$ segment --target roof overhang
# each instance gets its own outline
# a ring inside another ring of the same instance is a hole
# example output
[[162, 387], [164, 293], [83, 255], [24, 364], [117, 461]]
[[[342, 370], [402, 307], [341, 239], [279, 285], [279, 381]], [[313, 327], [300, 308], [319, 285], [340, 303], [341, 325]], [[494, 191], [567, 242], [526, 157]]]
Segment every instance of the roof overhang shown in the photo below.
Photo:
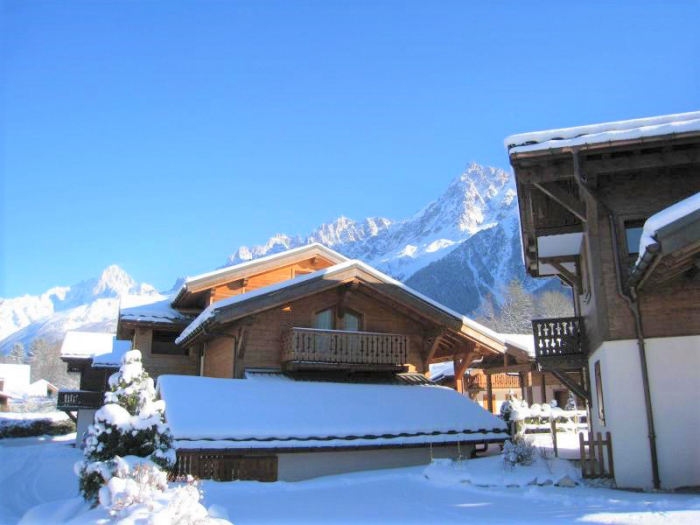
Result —
[[355, 281], [417, 313], [429, 321], [439, 325], [453, 333], [455, 337], [464, 337], [489, 352], [502, 354], [505, 349], [502, 338], [494, 332], [432, 300], [412, 289], [359, 261], [348, 261], [339, 265], [275, 285], [257, 290], [215, 303], [208, 308], [194, 321], [190, 330], [183, 333], [178, 342], [181, 345], [191, 345], [201, 338], [212, 337], [225, 326], [260, 312], [285, 305], [291, 302]]
[[348, 260], [345, 256], [319, 243], [314, 243], [293, 249], [241, 263], [196, 276], [187, 279], [172, 302], [173, 307], [181, 305], [186, 297], [206, 290], [214, 286], [241, 279], [270, 270], [314, 257], [320, 257], [334, 264], [339, 264]]
[[683, 276], [697, 280], [700, 275], [700, 210], [696, 210], [658, 229], [655, 236], [656, 243], [648, 245], [631, 272], [628, 285], [639, 290], [646, 286], [651, 287], [660, 285]]

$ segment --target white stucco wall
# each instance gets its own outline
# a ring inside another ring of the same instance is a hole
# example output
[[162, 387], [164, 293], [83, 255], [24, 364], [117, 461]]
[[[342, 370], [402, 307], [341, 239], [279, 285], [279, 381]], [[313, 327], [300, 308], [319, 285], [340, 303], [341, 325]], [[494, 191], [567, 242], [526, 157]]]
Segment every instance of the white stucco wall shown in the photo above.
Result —
[[96, 410], [79, 410], [78, 413], [76, 428], [76, 445], [82, 448], [83, 444], [83, 435], [88, 429], [89, 425], [93, 423]]
[[[429, 464], [431, 460], [429, 447], [420, 448], [405, 448], [349, 451], [327, 452], [318, 452], [279, 454], [278, 459], [278, 479], [282, 481], [297, 481], [322, 476], [357, 471], [396, 468]], [[433, 447], [433, 457], [456, 459], [459, 455], [457, 447]], [[461, 449], [462, 456], [468, 458], [473, 449], [473, 445], [463, 445]]]
[[[700, 427], [700, 410], [697, 403], [695, 383], [700, 367], [700, 336], [667, 338], [651, 338], [645, 340], [654, 420], [657, 437], [657, 451], [662, 489], [669, 489], [700, 485], [700, 447], [697, 440], [697, 434]], [[594, 432], [610, 432], [613, 440], [613, 456], [617, 486], [624, 488], [652, 488], [652, 470], [638, 346], [636, 339], [604, 343], [589, 359], [590, 379], [592, 398], [591, 421]], [[597, 401], [594, 364], [600, 360], [605, 412], [605, 424], [599, 420]]]

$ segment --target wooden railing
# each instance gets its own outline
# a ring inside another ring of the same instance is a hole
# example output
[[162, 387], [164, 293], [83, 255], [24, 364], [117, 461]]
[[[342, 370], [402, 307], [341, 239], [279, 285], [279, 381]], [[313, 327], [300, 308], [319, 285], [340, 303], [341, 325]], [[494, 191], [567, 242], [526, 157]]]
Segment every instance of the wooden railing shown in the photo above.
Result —
[[587, 353], [586, 349], [583, 319], [579, 317], [568, 317], [566, 318], [544, 319], [532, 320], [533, 331], [535, 344], [536, 359], [554, 357], [583, 356]]
[[63, 390], [58, 392], [57, 405], [57, 410], [72, 411], [82, 409], [93, 409], [100, 408], [104, 402], [104, 392], [86, 391], [73, 391]]
[[375, 365], [379, 368], [394, 367], [402, 367], [407, 361], [409, 339], [408, 335], [382, 333], [311, 329], [305, 328], [292, 328], [285, 337], [283, 344], [282, 359], [283, 363], [293, 362], [315, 364], [352, 365]]

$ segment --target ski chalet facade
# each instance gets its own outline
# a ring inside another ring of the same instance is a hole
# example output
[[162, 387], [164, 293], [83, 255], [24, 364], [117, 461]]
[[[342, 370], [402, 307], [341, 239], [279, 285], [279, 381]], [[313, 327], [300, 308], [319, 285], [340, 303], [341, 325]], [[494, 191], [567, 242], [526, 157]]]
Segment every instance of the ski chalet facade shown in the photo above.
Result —
[[[59, 407], [76, 411], [85, 404], [86, 420], [100, 403], [107, 376], [117, 368], [121, 354], [130, 348], [140, 349], [145, 369], [156, 379], [159, 391], [166, 404], [166, 417], [176, 440], [179, 473], [217, 479], [295, 480], [339, 472], [428, 463], [432, 457], [468, 457], [478, 445], [504, 441], [508, 436], [504, 422], [452, 389], [432, 385], [426, 376], [431, 362], [454, 361], [462, 374], [473, 362], [504, 358], [504, 340], [497, 334], [427, 298], [361, 262], [349, 259], [321, 245], [313, 244], [187, 279], [178, 293], [167, 301], [120, 310], [116, 337], [97, 356], [89, 342], [77, 349], [64, 346], [63, 357], [74, 370], [82, 370], [81, 392], [61, 393]], [[454, 386], [463, 393], [463, 380], [457, 379]]]
[[[610, 432], [613, 439], [614, 474], [618, 487], [675, 489], [700, 486], [700, 451], [696, 437], [700, 416], [696, 400], [696, 384], [700, 363], [700, 114], [692, 113], [509, 136], [505, 142], [517, 182], [524, 262], [532, 277], [556, 276], [574, 289], [575, 318], [533, 320], [536, 356], [539, 367], [558, 376], [589, 402], [593, 432]], [[576, 380], [571, 374], [581, 374], [583, 380]]]

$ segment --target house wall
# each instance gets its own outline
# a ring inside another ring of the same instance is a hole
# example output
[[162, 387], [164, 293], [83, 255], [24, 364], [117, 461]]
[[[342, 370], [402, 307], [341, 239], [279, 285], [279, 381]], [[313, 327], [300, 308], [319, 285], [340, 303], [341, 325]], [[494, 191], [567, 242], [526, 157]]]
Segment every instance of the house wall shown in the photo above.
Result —
[[[700, 485], [700, 450], [694, 437], [700, 427], [700, 412], [695, 401], [697, 396], [696, 376], [700, 366], [700, 335], [687, 337], [651, 338], [645, 339], [651, 396], [657, 442], [658, 461], [662, 488], [671, 489]], [[638, 347], [636, 339], [606, 342], [589, 358], [589, 365], [592, 396], [591, 421], [594, 432], [611, 432], [613, 443], [613, 455], [616, 482], [619, 487], [651, 489], [652, 485], [651, 461]], [[594, 367], [596, 361], [600, 361], [605, 421], [599, 420]]]
[[93, 423], [96, 410], [92, 409], [84, 410], [78, 410], [77, 422], [76, 427], [76, 446], [82, 448], [84, 443], [83, 437], [89, 426]]
[[132, 338], [132, 348], [140, 350], [142, 355], [142, 360], [144, 367], [151, 377], [156, 378], [160, 375], [167, 374], [190, 375], [197, 375], [199, 371], [199, 357], [197, 353], [194, 349], [189, 349], [189, 355], [176, 355], [154, 354], [151, 351], [152, 335], [152, 328], [135, 328]]
[[[255, 315], [247, 337], [243, 366], [238, 369], [261, 367], [280, 367], [283, 339], [288, 330], [293, 327], [313, 327], [315, 312], [337, 305], [339, 295], [337, 290], [330, 290], [289, 303], [290, 309], [275, 308]], [[406, 334], [410, 336], [407, 366], [412, 371], [424, 372], [421, 354], [425, 326], [385, 304], [360, 292], [347, 292], [344, 306], [363, 315], [363, 331]], [[219, 337], [209, 341], [205, 356], [205, 374], [214, 377], [231, 377], [230, 372], [233, 366], [227, 356], [231, 354], [232, 339]]]
[[[428, 465], [431, 461], [431, 452], [428, 446], [418, 448], [388, 448], [384, 449], [325, 452], [291, 453], [278, 455], [278, 480], [283, 481], [297, 481], [322, 476], [359, 471], [398, 468], [421, 465]], [[435, 446], [432, 450], [432, 457], [456, 459], [460, 456], [457, 446], [439, 447]], [[473, 445], [460, 446], [463, 457], [468, 458], [473, 450]]]
[[[631, 339], [636, 337], [633, 318], [624, 300], [618, 295], [615, 269], [616, 263], [613, 250], [609, 218], [594, 201], [588, 200], [588, 232], [584, 235], [587, 245], [589, 274], [587, 283], [582, 287], [591, 294], [583, 294], [580, 299], [592, 350], [596, 349], [603, 341]], [[700, 192], [700, 173], [687, 168], [677, 168], [658, 173], [637, 173], [599, 178], [599, 192], [601, 197], [614, 211], [621, 223], [625, 220], [636, 219], [645, 219], [657, 212], [695, 193]], [[645, 336], [650, 337], [682, 336], [700, 334], [700, 282], [679, 278], [659, 289], [643, 289], [640, 295], [640, 306], [643, 319]], [[623, 224], [618, 224], [618, 241], [622, 255], [627, 255]], [[629, 261], [630, 268], [634, 260], [633, 256]]]
[[232, 378], [234, 373], [234, 339], [221, 337], [212, 340], [206, 344], [204, 359], [203, 375], [207, 377], [228, 378]]

